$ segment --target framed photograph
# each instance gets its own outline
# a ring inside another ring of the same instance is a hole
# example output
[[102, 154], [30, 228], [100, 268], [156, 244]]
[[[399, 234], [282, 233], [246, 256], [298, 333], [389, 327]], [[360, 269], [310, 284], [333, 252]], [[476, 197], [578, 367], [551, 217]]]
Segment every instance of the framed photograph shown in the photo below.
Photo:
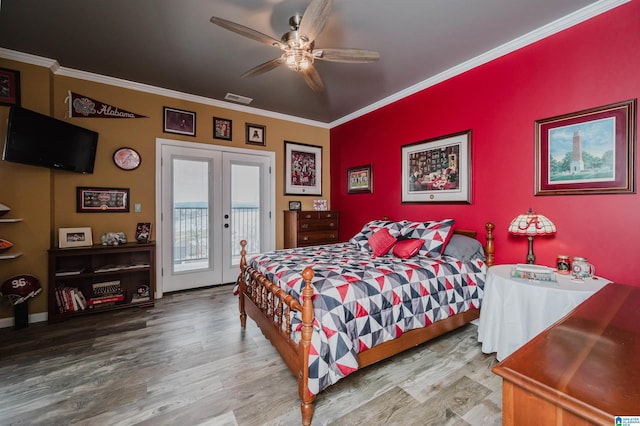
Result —
[[321, 182], [322, 184], [322, 147], [285, 141], [285, 195], [322, 195]]
[[535, 126], [536, 164], [535, 195], [562, 195], [624, 193], [635, 193], [636, 168], [635, 164], [637, 99], [626, 101], [536, 121]]
[[315, 211], [327, 211], [328, 209], [328, 204], [326, 199], [316, 199], [318, 200], [313, 200], [313, 206]]
[[92, 232], [90, 227], [83, 227], [79, 228], [59, 228], [59, 248], [93, 246], [92, 236]]
[[135, 235], [135, 238], [138, 243], [145, 243], [149, 242], [151, 234], [151, 223], [137, 223]]
[[301, 211], [301, 202], [299, 201], [289, 201], [289, 210], [292, 211]]
[[266, 126], [254, 124], [246, 123], [246, 144], [257, 145], [262, 146], [266, 146]]
[[402, 203], [464, 203], [471, 204], [471, 130], [461, 132], [402, 146]]
[[20, 106], [20, 75], [19, 71], [2, 68], [0, 68], [0, 105], [4, 105], [13, 106], [13, 105]]
[[77, 187], [77, 213], [94, 212], [129, 212], [129, 188], [105, 188], [83, 187]]
[[372, 193], [372, 164], [356, 167], [347, 169], [347, 193], [351, 194], [358, 193]]
[[195, 136], [196, 132], [196, 113], [188, 111], [180, 110], [168, 107], [163, 107], [164, 114], [163, 125], [163, 131], [167, 133], [173, 133], [191, 136]]
[[213, 117], [213, 138], [218, 139], [230, 141], [232, 140], [232, 122], [231, 120], [215, 117]]

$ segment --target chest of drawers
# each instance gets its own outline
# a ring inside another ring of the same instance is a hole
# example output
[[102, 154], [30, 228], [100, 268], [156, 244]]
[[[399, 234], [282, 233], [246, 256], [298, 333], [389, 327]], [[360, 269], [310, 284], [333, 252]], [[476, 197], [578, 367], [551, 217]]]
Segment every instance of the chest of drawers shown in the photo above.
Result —
[[339, 219], [339, 215], [338, 211], [284, 211], [284, 248], [291, 248], [334, 243], [338, 243]]

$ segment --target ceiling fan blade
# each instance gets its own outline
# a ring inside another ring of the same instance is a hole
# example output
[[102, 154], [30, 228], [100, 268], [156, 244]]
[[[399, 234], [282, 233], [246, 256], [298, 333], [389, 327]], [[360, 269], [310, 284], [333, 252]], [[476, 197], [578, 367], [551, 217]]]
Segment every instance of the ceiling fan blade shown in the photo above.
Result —
[[301, 36], [308, 38], [308, 42], [313, 42], [322, 31], [326, 24], [333, 4], [333, 0], [312, 0], [311, 2], [303, 14], [298, 31]]
[[255, 76], [269, 71], [284, 63], [283, 59], [280, 57], [274, 59], [261, 64], [253, 68], [242, 74], [241, 78], [246, 78]]
[[378, 52], [374, 51], [360, 49], [338, 48], [329, 48], [325, 49], [316, 49], [312, 52], [315, 59], [335, 62], [356, 63], [366, 63], [378, 61], [381, 55]]
[[255, 30], [237, 23], [221, 18], [213, 16], [210, 20], [213, 23], [231, 31], [254, 40], [267, 45], [284, 49], [285, 46], [278, 40], [274, 38]]
[[304, 70], [300, 71], [305, 81], [313, 91], [318, 92], [322, 92], [324, 89], [324, 85], [320, 76], [316, 69], [311, 64]]

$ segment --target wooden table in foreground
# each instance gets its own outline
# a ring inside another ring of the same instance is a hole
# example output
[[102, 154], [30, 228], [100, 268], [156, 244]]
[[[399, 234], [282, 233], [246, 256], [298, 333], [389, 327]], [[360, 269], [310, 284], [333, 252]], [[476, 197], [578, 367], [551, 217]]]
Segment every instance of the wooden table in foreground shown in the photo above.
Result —
[[640, 416], [640, 287], [617, 284], [608, 284], [562, 319], [544, 331], [494, 367], [493, 372], [503, 377], [503, 425], [589, 425], [593, 424], [614, 425], [614, 416]]

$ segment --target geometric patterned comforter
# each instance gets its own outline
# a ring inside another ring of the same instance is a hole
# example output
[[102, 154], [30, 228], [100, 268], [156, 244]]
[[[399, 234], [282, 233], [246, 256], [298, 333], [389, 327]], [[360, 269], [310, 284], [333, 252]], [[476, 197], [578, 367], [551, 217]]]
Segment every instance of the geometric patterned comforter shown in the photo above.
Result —
[[[274, 251], [253, 257], [248, 263], [263, 274], [271, 281], [300, 300], [304, 284], [301, 274], [306, 265], [314, 269], [313, 288], [314, 321], [309, 364], [309, 389], [314, 395], [357, 369], [357, 353], [400, 336], [404, 332], [425, 326], [455, 314], [481, 306], [487, 267], [483, 260], [474, 260], [464, 263], [457, 259], [445, 256], [434, 258], [415, 256], [409, 259], [401, 259], [391, 255], [372, 258], [370, 253], [360, 250], [352, 242]], [[301, 313], [292, 311], [292, 324], [301, 325]]]

